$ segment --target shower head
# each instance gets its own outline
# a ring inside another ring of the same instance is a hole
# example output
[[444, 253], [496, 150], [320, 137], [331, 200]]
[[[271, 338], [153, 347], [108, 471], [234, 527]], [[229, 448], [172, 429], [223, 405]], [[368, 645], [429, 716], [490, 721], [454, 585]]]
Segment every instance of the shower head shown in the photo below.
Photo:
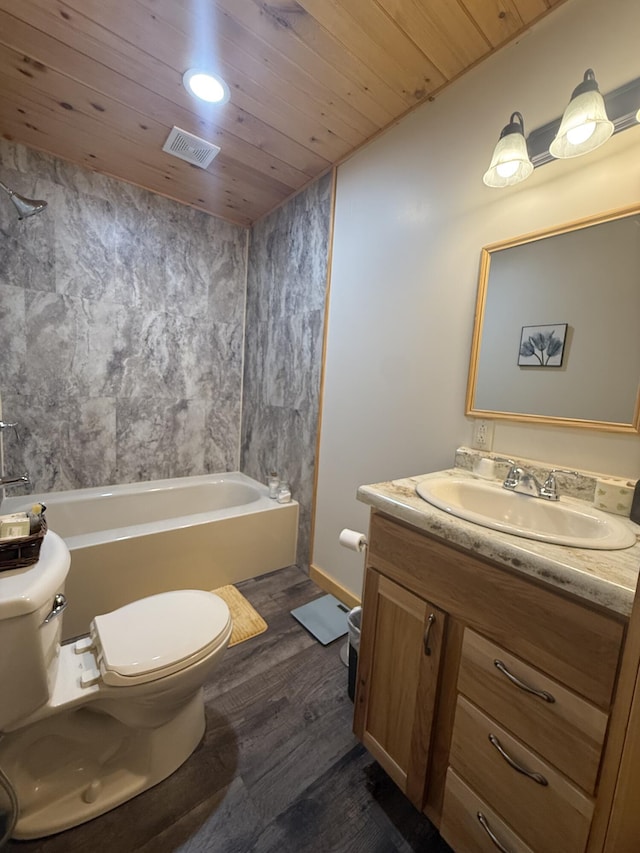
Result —
[[0, 181], [0, 189], [7, 193], [18, 212], [18, 218], [21, 220], [38, 213], [46, 208], [47, 202], [43, 200], [34, 200], [26, 198], [16, 193]]

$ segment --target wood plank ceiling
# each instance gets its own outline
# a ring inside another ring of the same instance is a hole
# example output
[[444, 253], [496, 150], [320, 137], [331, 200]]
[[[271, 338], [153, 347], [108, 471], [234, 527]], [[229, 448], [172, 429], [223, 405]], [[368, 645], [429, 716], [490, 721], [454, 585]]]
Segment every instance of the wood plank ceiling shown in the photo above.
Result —
[[[9, 139], [141, 186], [245, 226], [271, 210], [393, 122], [541, 18], [564, 0], [232, 0], [0, 0], [0, 134]], [[222, 147], [218, 156], [205, 171], [161, 151], [163, 143], [174, 124]], [[218, 107], [197, 102], [182, 88], [182, 72], [193, 66], [217, 69], [231, 88], [231, 101]]]

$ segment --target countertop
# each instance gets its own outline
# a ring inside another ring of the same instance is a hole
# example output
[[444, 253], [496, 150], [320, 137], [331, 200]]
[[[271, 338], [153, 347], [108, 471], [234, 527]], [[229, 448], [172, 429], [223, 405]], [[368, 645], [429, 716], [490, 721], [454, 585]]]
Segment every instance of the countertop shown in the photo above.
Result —
[[[577, 548], [549, 544], [504, 533], [467, 522], [429, 504], [416, 493], [416, 485], [425, 479], [450, 476], [478, 479], [476, 475], [461, 469], [452, 469], [381, 483], [361, 486], [357, 493], [358, 500], [388, 515], [478, 555], [484, 557], [626, 617], [631, 613], [640, 567], [640, 527], [629, 520], [618, 517], [636, 533], [637, 543], [630, 548], [612, 551]], [[573, 503], [574, 499], [564, 498]]]

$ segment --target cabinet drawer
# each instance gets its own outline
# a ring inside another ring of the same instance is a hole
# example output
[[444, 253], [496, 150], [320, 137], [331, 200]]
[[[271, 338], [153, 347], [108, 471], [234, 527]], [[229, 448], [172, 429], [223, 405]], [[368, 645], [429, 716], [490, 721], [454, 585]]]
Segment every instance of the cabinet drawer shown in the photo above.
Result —
[[497, 853], [501, 848], [509, 853], [534, 853], [504, 822], [450, 767], [446, 779], [443, 813], [440, 829], [440, 833], [447, 843], [458, 853]]
[[[463, 697], [458, 696], [449, 763], [514, 830], [533, 850], [569, 853], [582, 853], [587, 841], [593, 810], [593, 801], [550, 765]], [[514, 767], [505, 756], [529, 774], [537, 774], [539, 782]]]
[[608, 718], [607, 714], [524, 662], [473, 631], [465, 629], [458, 683], [458, 690], [493, 718], [499, 721], [512, 733], [568, 776], [589, 793], [594, 793]]

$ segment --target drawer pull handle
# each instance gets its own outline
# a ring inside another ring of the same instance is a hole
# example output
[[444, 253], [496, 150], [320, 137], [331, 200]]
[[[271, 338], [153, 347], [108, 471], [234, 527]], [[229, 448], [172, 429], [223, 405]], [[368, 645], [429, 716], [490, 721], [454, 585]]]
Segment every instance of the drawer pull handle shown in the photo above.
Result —
[[436, 620], [435, 614], [431, 613], [428, 618], [427, 622], [427, 626], [425, 631], [423, 640], [424, 648], [424, 654], [428, 656], [432, 655], [431, 654], [431, 649], [429, 645], [430, 634], [432, 627]]
[[503, 846], [491, 829], [486, 818], [483, 813], [479, 811], [477, 814], [477, 819], [497, 849], [503, 853], [511, 853], [508, 849]]
[[537, 689], [525, 683], [512, 674], [501, 660], [495, 658], [494, 664], [498, 670], [504, 674], [513, 684], [521, 689], [538, 697], [549, 703], [553, 703], [556, 701], [553, 695], [546, 691]]
[[496, 736], [490, 733], [488, 737], [491, 743], [498, 751], [504, 760], [515, 770], [531, 779], [542, 786], [547, 786], [548, 782], [545, 777], [538, 773], [530, 771], [523, 767], [510, 756], [502, 746]]

